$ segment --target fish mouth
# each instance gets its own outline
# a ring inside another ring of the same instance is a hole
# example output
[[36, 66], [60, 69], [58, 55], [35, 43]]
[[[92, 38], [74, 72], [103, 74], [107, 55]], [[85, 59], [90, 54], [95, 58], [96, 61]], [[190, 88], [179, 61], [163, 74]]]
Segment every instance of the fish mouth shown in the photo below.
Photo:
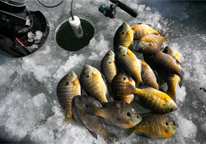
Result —
[[176, 111], [177, 110], [177, 106], [175, 102], [173, 100], [169, 100], [168, 102], [173, 104], [174, 105], [171, 109], [171, 111]]
[[84, 65], [83, 70], [87, 77], [91, 75], [93, 71], [93, 67], [89, 65]]
[[126, 33], [127, 32], [129, 31], [131, 27], [126, 23], [123, 23], [122, 26]]
[[136, 125], [142, 121], [142, 117], [138, 117], [138, 119], [135, 115], [135, 117], [131, 117], [131, 123], [134, 125]]
[[77, 77], [77, 76], [74, 71], [72, 71], [68, 74], [69, 80], [68, 78], [69, 82], [73, 82]]
[[110, 49], [107, 53], [107, 55], [111, 56], [115, 56], [114, 52], [111, 50]]
[[141, 42], [139, 42], [137, 46], [137, 49], [135, 50], [139, 51], [145, 48], [146, 46], [147, 48], [148, 43], [143, 41]]

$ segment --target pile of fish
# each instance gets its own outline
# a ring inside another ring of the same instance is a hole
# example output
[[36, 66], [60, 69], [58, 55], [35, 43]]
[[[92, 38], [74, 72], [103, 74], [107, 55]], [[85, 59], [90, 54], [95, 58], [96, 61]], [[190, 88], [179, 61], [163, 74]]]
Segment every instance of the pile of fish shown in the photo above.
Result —
[[[163, 32], [152, 29], [151, 26], [143, 24], [136, 24], [130, 27], [127, 23], [123, 23], [116, 31], [113, 41], [113, 50], [109, 50], [101, 61], [100, 72], [97, 68], [85, 64], [79, 78], [74, 71], [70, 72], [61, 79], [57, 87], [57, 96], [60, 104], [66, 111], [65, 118], [62, 123], [63, 124], [73, 121], [81, 121], [83, 125], [87, 128], [94, 137], [97, 138], [96, 132], [100, 134], [108, 143], [112, 143], [116, 141], [120, 138], [115, 134], [108, 131], [105, 125], [110, 125], [125, 129], [125, 135], [122, 137], [126, 137], [137, 131], [142, 135], [151, 138], [167, 138], [172, 136], [178, 127], [178, 124], [171, 120], [166, 114], [177, 110], [176, 99], [176, 89], [177, 85], [181, 86], [181, 82], [183, 78], [184, 73], [181, 69], [181, 62], [177, 53], [169, 46], [163, 47], [163, 42], [169, 40]], [[139, 110], [134, 106], [138, 104], [151, 111], [149, 113], [139, 114]], [[145, 60], [138, 59], [135, 53], [142, 53]], [[166, 83], [168, 87], [166, 91], [162, 90], [160, 86]], [[82, 88], [86, 94], [87, 95], [82, 95]]]

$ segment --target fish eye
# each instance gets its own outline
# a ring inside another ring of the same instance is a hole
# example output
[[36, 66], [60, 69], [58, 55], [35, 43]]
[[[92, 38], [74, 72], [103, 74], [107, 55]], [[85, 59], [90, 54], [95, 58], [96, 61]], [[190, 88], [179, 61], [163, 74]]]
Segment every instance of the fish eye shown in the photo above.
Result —
[[167, 121], [166, 123], [167, 127], [169, 125]]
[[123, 77], [123, 80], [126, 80], [126, 77]]
[[173, 123], [174, 127], [176, 124], [174, 121]]
[[122, 33], [123, 34], [125, 34], [124, 30]]
[[87, 108], [90, 106], [87, 104], [84, 106]]
[[131, 117], [131, 113], [129, 112], [128, 111], [127, 116]]
[[111, 64], [113, 62], [110, 61], [107, 63]]
[[66, 82], [66, 85], [69, 85], [69, 82]]
[[164, 107], [166, 104], [163, 104]]
[[137, 118], [140, 118], [139, 114], [138, 116], [137, 114]]
[[90, 75], [85, 76], [88, 78], [89, 76]]
[[140, 48], [139, 51], [143, 51], [144, 49], [145, 48]]
[[166, 53], [169, 51], [166, 49], [164, 49], [163, 52]]
[[125, 56], [125, 54], [121, 55], [124, 56]]
[[82, 97], [79, 97], [80, 102], [82, 99]]
[[147, 45], [151, 46], [153, 45], [149, 44]]
[[174, 108], [172, 106], [171, 111], [174, 111]]

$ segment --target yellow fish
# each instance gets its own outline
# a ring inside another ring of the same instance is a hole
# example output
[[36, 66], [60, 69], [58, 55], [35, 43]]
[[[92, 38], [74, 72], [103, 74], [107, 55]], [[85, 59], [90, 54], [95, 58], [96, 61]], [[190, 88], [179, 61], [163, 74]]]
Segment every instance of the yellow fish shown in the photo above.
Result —
[[159, 89], [159, 85], [157, 84], [157, 80], [155, 75], [153, 71], [150, 67], [145, 61], [141, 60], [142, 64], [142, 72], [141, 76], [144, 84], [147, 86], [154, 87], [152, 88]]
[[154, 112], [159, 113], [168, 113], [177, 110], [177, 106], [170, 96], [167, 95], [167, 94], [160, 91], [151, 87], [148, 87], [143, 89], [139, 89], [135, 87], [131, 84], [127, 82], [126, 84], [126, 88], [124, 89], [125, 93], [136, 94], [134, 95], [138, 96], [140, 102], [142, 106], [149, 109]]
[[125, 133], [125, 135], [126, 137], [130, 135], [134, 132], [137, 131], [141, 133], [144, 136], [151, 138], [168, 138], [175, 134], [176, 130], [177, 130], [178, 126], [175, 122], [170, 120], [170, 119], [167, 115], [163, 114], [146, 114], [146, 115], [142, 117], [142, 121], [134, 127], [126, 130]]
[[112, 80], [117, 73], [117, 68], [115, 62], [115, 55], [113, 51], [111, 50], [109, 50], [104, 57], [101, 62], [101, 71], [104, 76], [105, 76], [106, 82], [110, 85]]
[[[180, 84], [181, 80], [180, 77], [178, 75], [174, 74], [174, 76], [166, 76], [163, 74], [160, 75], [164, 75], [163, 78], [166, 82], [168, 86], [168, 88], [166, 92], [176, 103], [176, 90], [178, 83], [181, 88], [181, 82]], [[165, 53], [172, 56], [173, 57], [179, 62], [177, 66], [179, 66], [180, 69], [181, 67], [181, 62], [180, 58], [177, 53], [177, 52], [174, 51], [170, 46], [166, 46], [164, 50], [162, 51]]]
[[141, 76], [141, 71], [142, 67], [141, 66], [141, 62], [135, 55], [131, 50], [123, 46], [119, 46], [119, 48], [118, 48], [116, 53], [115, 54], [115, 60], [118, 68], [128, 75], [128, 76], [132, 77], [135, 81], [137, 86], [139, 87], [139, 86], [143, 85], [143, 82]]
[[92, 96], [102, 103], [105, 102], [107, 102], [106, 93], [107, 95], [107, 87], [105, 82], [102, 76], [102, 75], [96, 68], [89, 65], [84, 65], [83, 69], [80, 76], [80, 82], [81, 86], [87, 94], [88, 95]]
[[114, 77], [114, 78], [112, 82], [112, 91], [114, 99], [114, 100], [119, 101], [124, 101], [128, 103], [131, 103], [133, 101], [134, 97], [133, 93], [132, 95], [131, 92], [123, 90], [126, 88], [126, 82], [128, 82], [134, 86], [135, 86], [135, 82], [132, 78], [128, 77], [124, 74], [120, 72]]
[[118, 48], [120, 44], [121, 45], [125, 47], [132, 47], [134, 35], [134, 33], [130, 26], [126, 23], [123, 23], [117, 30], [114, 37], [113, 42], [114, 51], [115, 53]]
[[134, 24], [136, 25], [132, 25], [131, 27], [134, 32], [134, 39], [136, 40], [140, 40], [143, 36], [153, 33], [159, 34], [159, 31], [152, 29], [150, 25], [146, 24]]
[[63, 124], [69, 122], [70, 118], [73, 118], [72, 109], [72, 101], [73, 97], [78, 96], [76, 95], [81, 95], [81, 88], [80, 83], [78, 77], [75, 73], [74, 71], [71, 71], [61, 79], [57, 86], [57, 95], [60, 105], [64, 108], [62, 109], [66, 109], [66, 114], [65, 118], [62, 123]]
[[167, 41], [169, 39], [167, 38], [166, 37], [154, 34], [150, 34], [143, 36], [136, 44], [134, 47], [134, 51], [144, 54], [151, 54], [149, 55], [157, 53], [163, 50], [162, 45], [163, 45], [163, 41]]

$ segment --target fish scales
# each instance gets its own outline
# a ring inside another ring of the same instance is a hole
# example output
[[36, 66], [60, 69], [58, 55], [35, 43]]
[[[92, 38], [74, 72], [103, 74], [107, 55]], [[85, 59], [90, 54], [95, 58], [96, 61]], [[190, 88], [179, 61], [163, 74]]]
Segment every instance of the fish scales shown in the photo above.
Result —
[[121, 46], [119, 46], [118, 50], [115, 56], [115, 59], [117, 63], [117, 66], [125, 73], [129, 76], [131, 76], [135, 81], [137, 85], [137, 86], [142, 85], [143, 81], [142, 83], [141, 72], [141, 63], [140, 61], [131, 50], [125, 47]]
[[[173, 100], [166, 94], [162, 92], [152, 88], [147, 88], [141, 89], [135, 88], [135, 90], [134, 94], [138, 96], [141, 103], [144, 107], [149, 108], [149, 109], [158, 113], [167, 113], [172, 111], [176, 109], [176, 104], [174, 104]], [[171, 106], [173, 107], [172, 109], [171, 110], [169, 106], [168, 109], [164, 108], [167, 102], [169, 102], [169, 101], [173, 102], [170, 104], [172, 104]], [[173, 106], [172, 106], [173, 105], [174, 105], [174, 107]]]
[[79, 80], [77, 76], [74, 71], [71, 71], [61, 79], [57, 86], [57, 96], [60, 104], [66, 111], [65, 119], [63, 120], [62, 124], [66, 123], [73, 117], [72, 110], [72, 99], [77, 95], [81, 95], [81, 88]]
[[95, 68], [89, 65], [85, 65], [82, 71], [80, 78], [80, 82], [82, 87], [87, 94], [94, 97], [101, 102], [107, 102], [106, 95], [107, 91], [107, 87], [105, 82], [104, 81], [100, 72]]
[[145, 61], [141, 60], [143, 72], [141, 75], [142, 77], [142, 79], [145, 85], [152, 87], [156, 89], [159, 89], [159, 85], [158, 85], [156, 77], [152, 69], [151, 68]]
[[132, 101], [134, 98], [134, 96], [131, 91], [127, 89], [126, 84], [126, 82], [128, 82], [134, 86], [135, 86], [135, 81], [131, 78], [129, 78], [124, 74], [120, 72], [114, 77], [114, 78], [112, 82], [112, 86], [113, 92], [114, 100], [118, 100], [127, 102], [128, 103], [132, 102]]
[[136, 131], [142, 132], [144, 135], [150, 138], [168, 138], [172, 136], [175, 132], [178, 127], [178, 125], [174, 124], [174, 122], [170, 120], [170, 119], [167, 115], [161, 114], [145, 114], [147, 115], [143, 116], [142, 121], [134, 127], [130, 129], [127, 130], [126, 133], [127, 136], [131, 134]]
[[117, 70], [115, 62], [115, 55], [113, 51], [111, 50], [109, 50], [104, 57], [101, 62], [101, 71], [103, 75], [104, 75], [106, 80], [108, 84], [111, 84], [112, 79], [113, 79], [117, 72]]

